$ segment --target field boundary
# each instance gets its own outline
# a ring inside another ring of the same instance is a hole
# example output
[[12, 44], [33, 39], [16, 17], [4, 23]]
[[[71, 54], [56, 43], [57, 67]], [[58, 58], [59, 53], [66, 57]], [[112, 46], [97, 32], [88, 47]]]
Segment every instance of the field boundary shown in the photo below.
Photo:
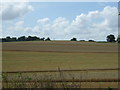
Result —
[[[120, 68], [103, 68], [105, 69], [102, 68], [100, 69], [81, 69], [67, 70], [68, 69], [64, 70], [60, 69], [60, 71], [64, 72], [68, 72], [71, 71], [69, 72], [74, 71], [102, 71], [100, 70], [105, 71], [107, 71], [110, 70], [108, 71], [113, 70], [120, 70]], [[40, 71], [2, 71], [2, 73], [28, 73], [41, 72], [59, 72], [59, 70], [38, 70]]]
[[8, 82], [6, 83], [11, 83], [20, 82], [18, 83], [22, 82], [20, 83], [25, 82], [26, 83], [39, 82], [120, 82], [120, 79], [115, 79], [117, 78], [109, 79], [111, 78], [107, 79], [71, 79], [57, 80], [36, 80], [38, 81], [34, 80], [28, 81], [24, 81], [18, 80], [20, 81], [13, 81], [15, 82], [11, 81], [3, 81], [4, 83]]
[[6, 51], [10, 52], [8, 51], [15, 52], [42, 52], [47, 53], [45, 52], [58, 53], [120, 53], [120, 52], [117, 51], [113, 52], [108, 52], [110, 51], [106, 52], [99, 52], [95, 51], [91, 52], [87, 51], [85, 52], [79, 51], [75, 52], [77, 51], [46, 51], [38, 50], [40, 51], [34, 50], [36, 51], [32, 50], [3, 50], [1, 51]]

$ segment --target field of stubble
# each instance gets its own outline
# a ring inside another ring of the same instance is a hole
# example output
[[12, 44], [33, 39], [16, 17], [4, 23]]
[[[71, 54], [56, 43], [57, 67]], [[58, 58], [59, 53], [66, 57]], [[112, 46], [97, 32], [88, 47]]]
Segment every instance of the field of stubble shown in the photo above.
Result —
[[[118, 45], [115, 43], [104, 43], [88, 42], [60, 41], [50, 41], [46, 42], [42, 41], [35, 41], [31, 42], [11, 42], [3, 43], [3, 52], [2, 54], [3, 60], [2, 62], [3, 68], [2, 68], [4, 72], [13, 72], [31, 71], [35, 71], [58, 70], [57, 75], [56, 72], [49, 72], [49, 74], [45, 73], [47, 72], [41, 73], [40, 71], [39, 75], [37, 71], [36, 76], [37, 77], [39, 78], [39, 82], [41, 80], [40, 77], [44, 76], [48, 77], [50, 76], [52, 77], [51, 80], [58, 80], [61, 77], [68, 80], [71, 79], [80, 79], [82, 76], [82, 79], [117, 79], [118, 77], [118, 70], [117, 72], [118, 64]], [[93, 69], [115, 69], [117, 70], [110, 70], [106, 71], [102, 70], [96, 71], [98, 70], [92, 71], [87, 71], [83, 72], [79, 71], [74, 71], [74, 70]], [[111, 84], [107, 84], [105, 87], [109, 87], [109, 86], [113, 87], [117, 87], [117, 83], [119, 82], [111, 82], [113, 83], [107, 82]], [[33, 72], [32, 74], [28, 73], [28, 75], [34, 82], [35, 78], [34, 76], [33, 78]], [[63, 70], [73, 70], [73, 71], [66, 72], [62, 73], [62, 77], [60, 71], [62, 71]], [[13, 78], [13, 75], [9, 74], [8, 76], [9, 78], [7, 79]], [[24, 78], [27, 78], [27, 75], [24, 75], [24, 73], [22, 73]], [[97, 86], [102, 87], [103, 82], [99, 85]], [[93, 86], [96, 86], [94, 83]], [[57, 69], [60, 68], [60, 70]], [[89, 85], [90, 84], [86, 85], [89, 86]], [[103, 87], [105, 85], [104, 83]], [[16, 77], [15, 75], [14, 78]], [[54, 75], [54, 79], [53, 78]]]

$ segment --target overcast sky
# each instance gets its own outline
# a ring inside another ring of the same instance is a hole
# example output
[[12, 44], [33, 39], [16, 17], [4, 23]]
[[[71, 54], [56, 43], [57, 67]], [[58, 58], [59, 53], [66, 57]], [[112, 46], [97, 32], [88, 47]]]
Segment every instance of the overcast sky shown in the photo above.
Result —
[[2, 16], [2, 30], [0, 30], [1, 33], [2, 31], [2, 37], [10, 36], [12, 37], [27, 36], [31, 35], [32, 36], [46, 37], [44, 38], [50, 37], [51, 39], [62, 40], [69, 40], [73, 37], [75, 37], [79, 39], [80, 40], [91, 40], [89, 39], [98, 40], [106, 40], [106, 36], [110, 34], [114, 34], [116, 37], [118, 34], [118, 11], [117, 6], [118, 8], [117, 2], [108, 2], [110, 3], [104, 2], [31, 2], [27, 3], [27, 2], [16, 3], [10, 2], [12, 3], [4, 3], [0, 5], [0, 9], [3, 8], [0, 11], [0, 16]]

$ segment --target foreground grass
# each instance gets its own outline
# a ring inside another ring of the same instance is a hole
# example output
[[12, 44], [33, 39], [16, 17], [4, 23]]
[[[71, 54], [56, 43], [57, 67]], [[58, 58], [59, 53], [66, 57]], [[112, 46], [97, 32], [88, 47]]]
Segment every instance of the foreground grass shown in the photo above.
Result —
[[[53, 72], [45, 73], [37, 72], [31, 73], [25, 72], [27, 73], [3, 73], [2, 76], [3, 74], [2, 80], [3, 78], [3, 88], [110, 88], [108, 87], [117, 88], [118, 86], [118, 77], [113, 77], [109, 78], [109, 76], [111, 76], [110, 72], [108, 71], [104, 72], [104, 76], [101, 77], [103, 78], [96, 77], [96, 73], [99, 73], [99, 70], [93, 73], [94, 72], [89, 71], [88, 70], [86, 74], [86, 71], [77, 73], [77, 76], [74, 75], [74, 72], [64, 72], [59, 69], [58, 68], [58, 72], [54, 73]], [[117, 70], [112, 71], [115, 73]], [[92, 75], [93, 77], [90, 76]], [[94, 74], [91, 74], [92, 73]]]
[[20, 51], [22, 52], [14, 51], [3, 51], [3, 61], [2, 63], [3, 67], [3, 71], [21, 71], [41, 70], [55, 70], [59, 67], [61, 67], [61, 69], [74, 69], [97, 68], [117, 68], [118, 66], [118, 54], [116, 53], [63, 53], [39, 52], [30, 52]]

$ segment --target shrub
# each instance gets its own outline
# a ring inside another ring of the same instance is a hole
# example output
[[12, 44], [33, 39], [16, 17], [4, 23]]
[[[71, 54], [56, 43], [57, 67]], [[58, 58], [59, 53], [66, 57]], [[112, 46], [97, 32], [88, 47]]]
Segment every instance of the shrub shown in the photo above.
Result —
[[93, 40], [89, 40], [89, 42], [96, 42]]
[[72, 38], [71, 41], [77, 41], [77, 38]]

